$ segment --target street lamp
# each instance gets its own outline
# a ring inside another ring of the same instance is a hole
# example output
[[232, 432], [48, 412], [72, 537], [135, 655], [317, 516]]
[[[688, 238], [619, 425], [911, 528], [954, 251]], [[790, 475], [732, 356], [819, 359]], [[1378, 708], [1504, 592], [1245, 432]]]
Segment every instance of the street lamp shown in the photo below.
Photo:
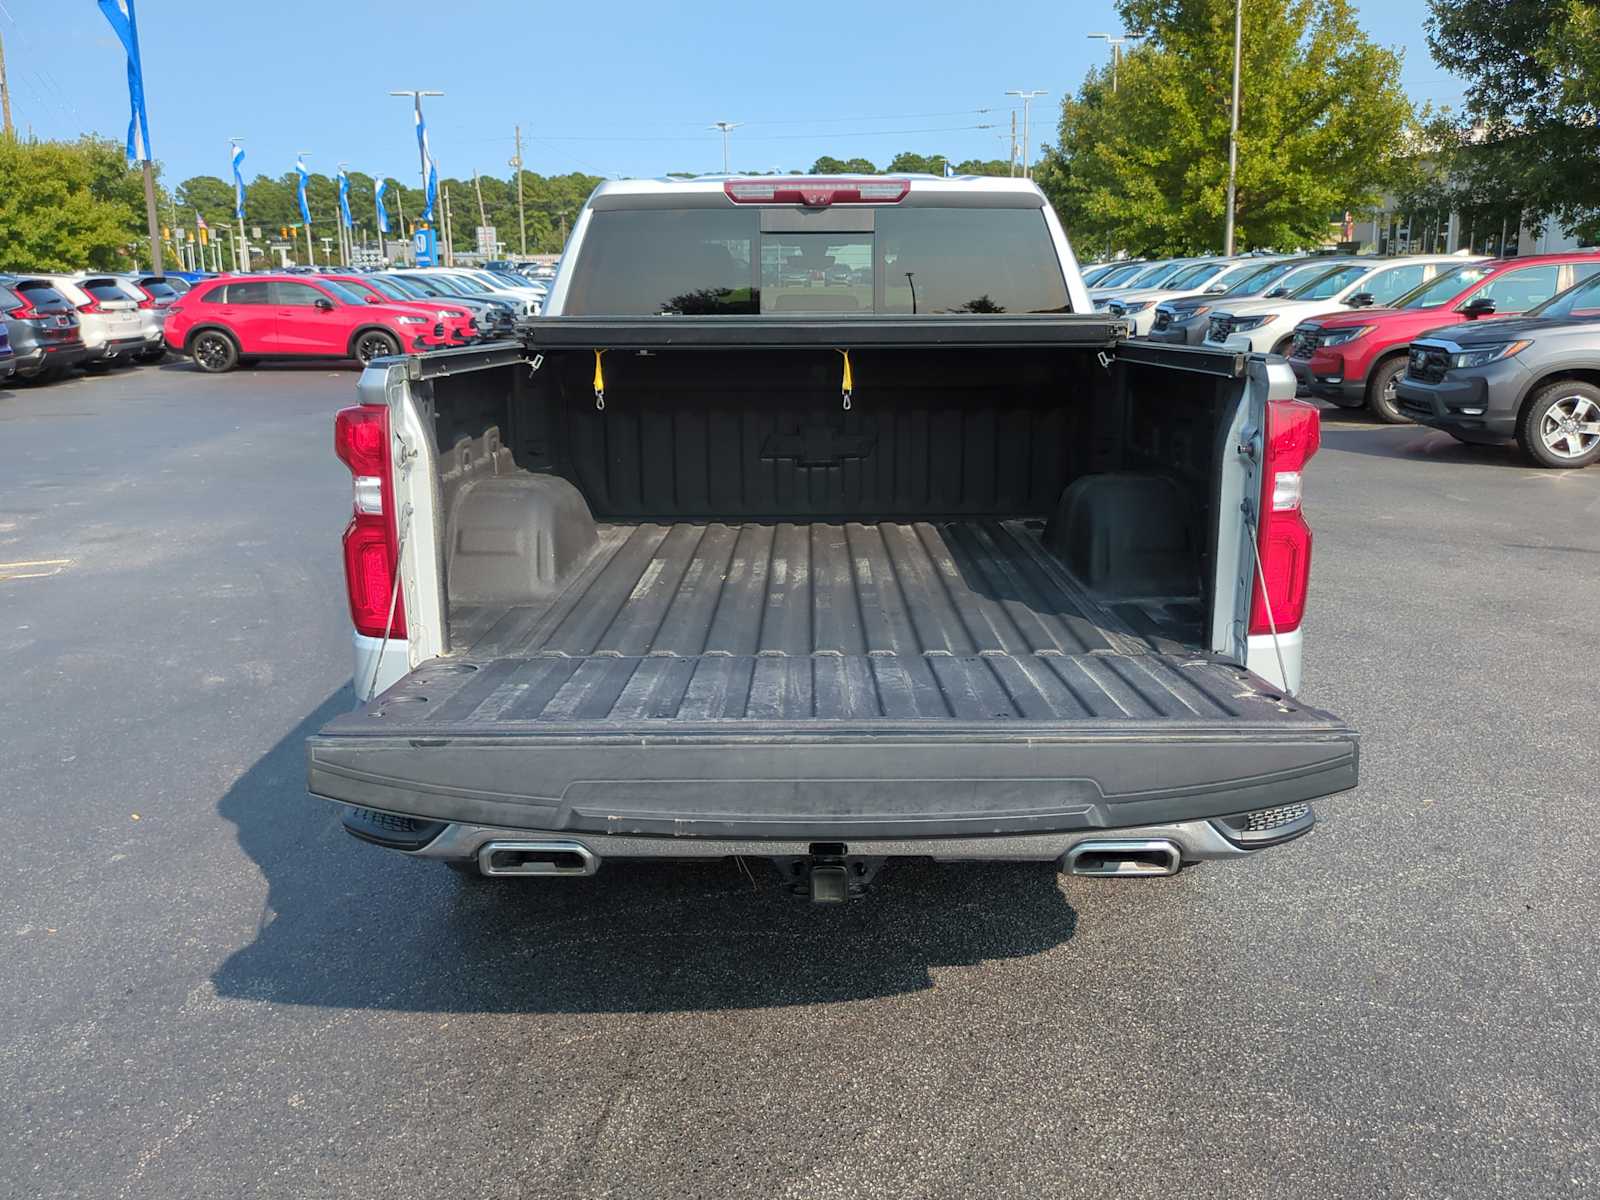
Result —
[[[391, 90], [389, 95], [412, 98], [414, 102], [415, 122], [417, 129], [423, 129], [422, 104], [422, 97], [441, 97], [445, 93], [435, 90]], [[429, 164], [429, 155], [423, 144], [423, 139], [419, 136], [418, 143], [421, 179], [425, 205], [427, 195]]]
[[716, 121], [708, 128], [721, 131], [722, 137], [723, 161], [723, 174], [730, 174], [729, 159], [729, 149], [728, 136], [731, 131], [744, 123], [741, 122]]
[[1120, 64], [1121, 48], [1126, 42], [1138, 40], [1140, 35], [1130, 35], [1126, 34], [1114, 35], [1103, 33], [1091, 33], [1085, 36], [1091, 39], [1098, 39], [1105, 40], [1112, 50], [1112, 70], [1113, 96], [1118, 92], [1118, 71]]
[[1023, 156], [1024, 178], [1031, 178], [1030, 115], [1031, 100], [1037, 96], [1048, 94], [1044, 89], [1036, 90], [1008, 90], [1005, 94], [1019, 97], [1023, 100], [1024, 114], [1024, 152]]

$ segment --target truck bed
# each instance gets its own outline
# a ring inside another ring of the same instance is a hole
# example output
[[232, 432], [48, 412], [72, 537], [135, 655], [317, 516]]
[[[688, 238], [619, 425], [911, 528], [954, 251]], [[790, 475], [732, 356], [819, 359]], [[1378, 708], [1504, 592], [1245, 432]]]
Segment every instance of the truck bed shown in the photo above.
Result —
[[1225, 815], [1341, 790], [1355, 781], [1355, 737], [1341, 721], [1284, 697], [1262, 680], [1199, 650], [1200, 606], [1161, 598], [1107, 607], [1086, 591], [1040, 543], [1040, 522], [966, 520], [901, 523], [606, 524], [595, 556], [550, 605], [458, 608], [452, 615], [452, 654], [426, 663], [365, 707], [334, 721], [311, 742], [311, 788], [322, 795], [392, 812], [529, 828], [682, 836], [796, 836], [848, 827], [859, 837], [1043, 831]]
[[1199, 605], [1180, 601], [1100, 606], [1040, 544], [1037, 521], [908, 523], [652, 524], [602, 526], [598, 554], [553, 605], [533, 607], [457, 607], [452, 620], [452, 646], [486, 671], [449, 710], [459, 720], [537, 720], [581, 715], [596, 719], [825, 719], [863, 716], [995, 720], [1201, 713], [1215, 708], [1151, 655], [1199, 639]]

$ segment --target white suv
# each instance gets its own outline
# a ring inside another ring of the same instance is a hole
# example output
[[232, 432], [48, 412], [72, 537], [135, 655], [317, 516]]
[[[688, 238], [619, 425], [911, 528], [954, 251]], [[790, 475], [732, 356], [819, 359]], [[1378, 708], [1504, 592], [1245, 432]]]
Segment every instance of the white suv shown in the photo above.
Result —
[[150, 348], [145, 329], [145, 320], [137, 302], [113, 276], [89, 274], [42, 274], [29, 277], [46, 280], [72, 304], [79, 314], [80, 329], [86, 352], [83, 362], [86, 369], [100, 369], [116, 361], [129, 362]]
[[1212, 311], [1204, 345], [1218, 348], [1247, 349], [1251, 352], [1286, 354], [1295, 328], [1303, 320], [1318, 315], [1370, 306], [1383, 306], [1435, 276], [1440, 270], [1462, 264], [1464, 255], [1423, 255], [1417, 256], [1346, 261], [1281, 298], [1245, 301]]
[[1285, 257], [1260, 257], [1252, 256], [1197, 263], [1175, 275], [1162, 286], [1119, 292], [1107, 302], [1106, 309], [1112, 316], [1128, 320], [1134, 337], [1148, 337], [1154, 324], [1157, 306], [1163, 302], [1201, 293], [1220, 295], [1236, 284]]

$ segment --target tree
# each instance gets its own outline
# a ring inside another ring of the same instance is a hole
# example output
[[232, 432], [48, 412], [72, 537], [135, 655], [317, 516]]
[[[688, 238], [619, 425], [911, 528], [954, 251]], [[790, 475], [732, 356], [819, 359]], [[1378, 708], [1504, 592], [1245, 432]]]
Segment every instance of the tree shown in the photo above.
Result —
[[[1226, 198], [1234, 0], [1117, 0], [1124, 26], [1144, 40], [1123, 58], [1115, 97], [1108, 68], [1091, 72], [1078, 94], [1063, 101], [1059, 145], [1048, 150], [1037, 176], [1072, 234], [1089, 242], [1150, 254], [1219, 249], [1222, 241]], [[1246, 5], [1236, 224], [1238, 248], [1307, 246], [1324, 242], [1331, 214], [1373, 205], [1401, 149], [1399, 137], [1412, 111], [1399, 82], [1400, 57], [1370, 41], [1358, 26], [1350, 0], [1252, 0]]]
[[118, 268], [131, 265], [134, 253], [147, 254], [148, 235], [145, 228], [142, 178], [128, 169], [116, 145], [88, 137], [74, 142], [23, 141], [0, 136], [0, 269], [59, 271]]
[[1600, 7], [1591, 0], [1429, 0], [1428, 43], [1437, 63], [1467, 80], [1466, 107], [1458, 126], [1463, 145], [1458, 172], [1464, 195], [1513, 199], [1529, 220], [1541, 224], [1554, 218], [1567, 233], [1600, 241], [1600, 179], [1594, 168], [1600, 152]]
[[879, 170], [870, 160], [860, 157], [843, 160], [829, 156], [822, 156], [817, 159], [810, 169], [809, 175], [865, 175], [878, 174]]
[[938, 154], [924, 156], [908, 150], [897, 155], [886, 168], [886, 172], [891, 174], [904, 173], [913, 173], [942, 175], [947, 159], [944, 155]]
[[962, 162], [954, 168], [957, 174], [1005, 177], [1013, 174], [1013, 164], [1008, 160], [984, 160], [970, 159]]

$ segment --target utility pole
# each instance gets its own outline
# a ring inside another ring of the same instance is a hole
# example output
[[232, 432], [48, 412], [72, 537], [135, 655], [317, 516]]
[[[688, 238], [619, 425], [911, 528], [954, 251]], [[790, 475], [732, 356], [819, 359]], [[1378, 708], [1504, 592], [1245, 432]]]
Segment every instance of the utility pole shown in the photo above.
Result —
[[442, 189], [443, 197], [443, 222], [445, 239], [444, 252], [445, 265], [453, 268], [453, 223], [449, 189], [447, 185]]
[[1010, 150], [1009, 171], [1010, 177], [1015, 177], [1017, 162], [1017, 146], [1016, 113], [1014, 108], [1010, 115]]
[[478, 205], [480, 212], [480, 224], [486, 227], [489, 223], [487, 219], [486, 212], [481, 190], [481, 178], [477, 169], [474, 169], [474, 186]]
[[720, 131], [722, 135], [723, 165], [723, 174], [730, 174], [729, 157], [729, 147], [728, 136], [731, 131], [744, 123], [741, 122], [716, 121], [709, 128]]
[[1226, 203], [1225, 231], [1223, 252], [1224, 256], [1233, 256], [1235, 247], [1235, 219], [1238, 136], [1241, 93], [1242, 13], [1242, 0], [1235, 0], [1235, 26], [1230, 139], [1229, 144], [1229, 170]]
[[515, 139], [516, 151], [511, 163], [516, 173], [519, 226], [519, 240], [520, 254], [525, 257], [527, 253], [523, 169], [522, 143], [519, 125], [515, 125]]
[[9, 87], [6, 74], [4, 54], [3, 39], [0, 39], [0, 112], [3, 112], [3, 127], [4, 135], [8, 138], [15, 138], [15, 131], [12, 118]]
[[1030, 114], [1031, 100], [1038, 96], [1048, 94], [1044, 89], [1035, 90], [1008, 90], [1005, 94], [1016, 96], [1023, 100], [1023, 178], [1031, 178]]

